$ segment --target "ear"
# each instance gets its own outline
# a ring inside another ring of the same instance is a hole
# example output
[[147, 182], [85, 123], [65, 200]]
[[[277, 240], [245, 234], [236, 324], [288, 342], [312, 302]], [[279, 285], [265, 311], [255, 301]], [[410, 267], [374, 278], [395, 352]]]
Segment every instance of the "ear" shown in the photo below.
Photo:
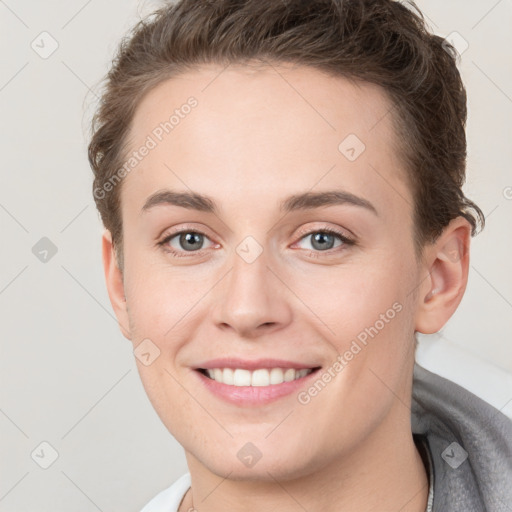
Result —
[[419, 289], [415, 330], [421, 333], [430, 334], [437, 332], [443, 327], [458, 307], [466, 289], [469, 267], [469, 249], [471, 237], [471, 226], [465, 218], [459, 217], [451, 221], [434, 244], [425, 247], [423, 260], [426, 276]]
[[112, 240], [111, 234], [109, 230], [105, 230], [102, 237], [102, 256], [106, 283], [108, 294], [122, 333], [127, 339], [131, 339], [131, 334], [129, 328], [129, 319], [127, 311], [127, 305], [124, 290], [123, 276], [121, 270], [118, 268], [116, 256]]

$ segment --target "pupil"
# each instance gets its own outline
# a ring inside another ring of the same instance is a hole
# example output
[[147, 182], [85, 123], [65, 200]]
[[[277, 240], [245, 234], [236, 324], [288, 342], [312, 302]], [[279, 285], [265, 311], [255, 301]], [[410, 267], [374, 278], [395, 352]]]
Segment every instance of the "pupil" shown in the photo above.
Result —
[[[313, 236], [313, 247], [323, 249], [329, 249], [333, 247], [333, 236], [327, 233], [318, 233]], [[330, 237], [330, 243], [325, 243], [325, 238], [329, 239]], [[321, 244], [317, 247], [315, 247], [315, 246], [317, 243]]]
[[188, 233], [181, 235], [180, 240], [181, 245], [185, 249], [187, 249], [187, 244], [191, 244], [189, 248], [190, 249], [197, 249], [197, 247], [201, 245], [202, 238], [201, 237], [203, 236], [198, 233]]

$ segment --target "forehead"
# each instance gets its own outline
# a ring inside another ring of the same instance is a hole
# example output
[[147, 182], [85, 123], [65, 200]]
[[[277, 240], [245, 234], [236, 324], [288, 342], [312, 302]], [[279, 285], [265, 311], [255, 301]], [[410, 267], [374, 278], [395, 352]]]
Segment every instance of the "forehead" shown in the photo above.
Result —
[[[193, 126], [208, 129], [214, 124], [221, 128], [215, 132], [216, 138], [231, 135], [225, 131], [234, 129], [243, 136], [249, 136], [245, 143], [250, 144], [250, 139], [257, 141], [257, 128], [265, 128], [259, 132], [262, 136], [286, 128], [286, 132], [299, 132], [308, 134], [303, 142], [310, 141], [316, 145], [320, 137], [315, 137], [315, 130], [319, 130], [318, 135], [330, 134], [335, 142], [347, 132], [357, 132], [362, 138], [369, 139], [369, 132], [375, 131], [375, 136], [391, 142], [393, 138], [391, 104], [384, 90], [377, 85], [346, 77], [328, 75], [314, 68], [284, 64], [231, 64], [226, 67], [213, 64], [208, 64], [161, 82], [146, 94], [137, 108], [131, 127], [130, 138], [136, 138], [150, 133], [161, 123], [169, 119], [173, 112], [179, 115], [180, 121], [188, 116], [188, 109], [182, 108], [192, 97], [199, 103], [189, 117], [196, 118]], [[183, 130], [182, 126], [192, 123], [176, 123], [172, 129], [174, 137]], [[239, 122], [244, 120], [259, 121], [258, 126]], [[182, 117], [180, 110], [187, 110]], [[287, 134], [280, 131], [281, 138]]]
[[396, 151], [397, 147], [391, 112], [391, 104], [384, 90], [376, 85], [327, 75], [313, 68], [281, 65], [232, 65], [228, 66], [206, 65], [162, 82], [148, 93], [140, 103], [135, 113], [128, 139], [131, 152], [151, 142], [151, 148], [124, 180], [122, 196], [131, 198], [128, 203], [141, 207], [145, 198], [159, 188], [166, 186], [213, 195], [217, 192], [242, 206], [274, 193], [276, 197], [309, 190], [343, 186], [353, 192], [383, 200], [396, 201], [397, 195], [408, 196], [403, 170]]

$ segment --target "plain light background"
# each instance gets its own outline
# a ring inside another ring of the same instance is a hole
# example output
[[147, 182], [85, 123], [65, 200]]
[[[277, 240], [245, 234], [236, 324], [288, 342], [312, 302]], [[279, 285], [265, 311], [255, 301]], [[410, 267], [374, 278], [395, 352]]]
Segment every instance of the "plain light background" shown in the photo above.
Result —
[[[86, 155], [88, 128], [98, 83], [105, 74], [120, 38], [141, 17], [160, 4], [156, 2], [80, 0], [47, 2], [0, 0], [0, 29], [3, 58], [0, 71], [1, 160], [0, 216], [2, 240], [0, 275], [1, 348], [0, 365], [0, 511], [135, 511], [187, 470], [182, 448], [169, 434], [153, 410], [140, 383], [130, 343], [121, 335], [106, 293], [100, 250], [102, 227], [92, 198], [92, 175]], [[512, 171], [511, 121], [512, 117], [512, 2], [508, 0], [463, 1], [427, 0], [418, 2], [433, 31], [456, 42], [462, 53], [459, 65], [469, 96], [467, 195], [477, 202], [487, 216], [487, 228], [473, 240], [468, 290], [459, 309], [440, 334], [422, 338], [417, 360], [426, 367], [455, 380], [512, 416]], [[45, 236], [58, 251], [43, 262], [36, 256]], [[50, 50], [54, 40], [59, 47], [44, 59], [39, 53]]]

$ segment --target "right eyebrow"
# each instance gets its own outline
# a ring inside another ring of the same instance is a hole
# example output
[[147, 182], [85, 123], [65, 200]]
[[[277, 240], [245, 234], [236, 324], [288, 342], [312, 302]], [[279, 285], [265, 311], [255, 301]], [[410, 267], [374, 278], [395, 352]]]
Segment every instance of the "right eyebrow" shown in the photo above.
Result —
[[142, 213], [143, 213], [159, 205], [171, 205], [178, 206], [183, 208], [192, 209], [209, 213], [216, 213], [216, 209], [215, 202], [210, 197], [192, 192], [178, 192], [167, 189], [161, 190], [149, 196], [142, 208]]

